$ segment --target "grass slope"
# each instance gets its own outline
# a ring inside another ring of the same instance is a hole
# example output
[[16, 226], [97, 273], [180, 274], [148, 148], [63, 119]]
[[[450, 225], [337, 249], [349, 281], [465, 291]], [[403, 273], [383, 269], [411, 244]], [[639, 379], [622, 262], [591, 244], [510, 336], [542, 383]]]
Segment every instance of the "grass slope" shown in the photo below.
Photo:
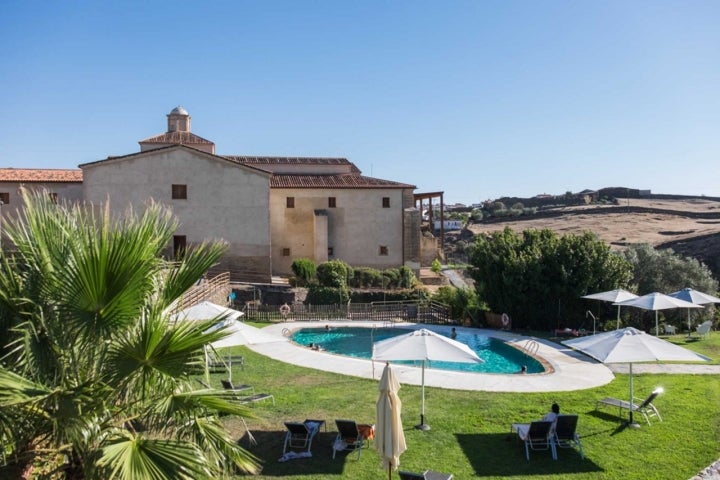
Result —
[[[500, 479], [539, 479], [551, 476], [558, 479], [688, 479], [718, 459], [720, 439], [720, 384], [718, 376], [684, 375], [635, 375], [635, 394], [643, 397], [659, 385], [666, 390], [655, 402], [664, 420], [636, 430], [624, 428], [614, 409], [595, 409], [596, 399], [606, 396], [627, 398], [628, 376], [619, 374], [614, 381], [604, 387], [574, 392], [544, 393], [503, 393], [456, 391], [434, 388], [426, 388], [426, 421], [433, 429], [425, 432], [412, 428], [420, 420], [420, 387], [404, 385], [400, 392], [403, 408], [403, 421], [408, 448], [401, 458], [401, 469], [421, 472], [428, 468], [454, 474], [458, 480], [473, 478]], [[372, 447], [362, 451], [361, 458], [343, 453], [333, 460], [331, 446], [335, 433], [334, 419], [346, 418], [373, 424], [378, 393], [375, 381], [301, 368], [272, 360], [238, 346], [231, 352], [246, 355], [245, 370], [233, 370], [233, 380], [255, 385], [257, 390], [275, 394], [276, 406], [266, 403], [254, 405], [257, 418], [246, 420], [259, 445], [250, 447], [241, 420], [228, 417], [227, 422], [241, 443], [262, 460], [264, 469], [257, 479], [284, 478], [302, 480], [351, 478], [361, 480], [388, 477], [381, 470], [378, 455]], [[579, 427], [585, 452], [584, 461], [575, 450], [560, 449], [558, 461], [552, 461], [549, 452], [531, 452], [531, 461], [526, 461], [522, 446], [510, 432], [510, 423], [539, 419], [556, 400], [564, 413], [580, 414]], [[284, 421], [301, 421], [307, 418], [327, 419], [327, 430], [317, 436], [312, 446], [313, 457], [280, 463], [285, 432]], [[688, 343], [688, 347], [717, 358], [720, 336], [714, 332], [707, 340]], [[218, 387], [221, 375], [214, 375], [211, 382]]]

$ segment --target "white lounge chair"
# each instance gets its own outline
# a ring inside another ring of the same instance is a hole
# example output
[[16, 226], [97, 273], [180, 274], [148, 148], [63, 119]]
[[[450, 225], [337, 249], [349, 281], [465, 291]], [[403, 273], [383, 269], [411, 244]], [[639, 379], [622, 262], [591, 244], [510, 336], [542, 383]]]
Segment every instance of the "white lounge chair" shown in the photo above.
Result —
[[696, 327], [696, 332], [699, 336], [703, 336], [708, 335], [712, 327], [712, 321], [706, 321]]
[[659, 412], [651, 402], [662, 392], [662, 389], [655, 389], [641, 404], [631, 403], [627, 401], [609, 397], [607, 397], [597, 401], [596, 408], [602, 405], [617, 407], [621, 412], [624, 410], [641, 413], [650, 426], [650, 417], [657, 417], [661, 422], [662, 420]]
[[663, 330], [665, 334], [670, 335], [675, 335], [676, 333], [676, 327], [672, 325], [663, 324]]

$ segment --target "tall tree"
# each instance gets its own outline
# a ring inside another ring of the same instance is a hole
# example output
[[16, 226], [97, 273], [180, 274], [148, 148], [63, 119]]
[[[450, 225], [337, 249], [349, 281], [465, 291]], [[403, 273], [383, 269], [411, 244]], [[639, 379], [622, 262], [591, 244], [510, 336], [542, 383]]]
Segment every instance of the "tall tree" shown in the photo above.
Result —
[[3, 227], [15, 251], [4, 257], [0, 267], [0, 317], [7, 328], [0, 335], [0, 434], [3, 444], [11, 446], [14, 455], [41, 471], [71, 478], [166, 479], [218, 478], [237, 468], [254, 472], [256, 459], [237, 445], [219, 421], [220, 412], [249, 416], [249, 410], [223, 391], [194, 389], [191, 379], [203, 362], [204, 346], [227, 335], [223, 329], [206, 333], [212, 322], [171, 324], [167, 314], [179, 297], [217, 261], [225, 248], [221, 243], [203, 244], [188, 250], [179, 263], [168, 263], [161, 254], [171, 240], [177, 224], [168, 210], [150, 204], [140, 216], [130, 211], [113, 219], [108, 209], [52, 204], [47, 194], [23, 192], [26, 205], [22, 218]]
[[622, 257], [611, 252], [610, 247], [590, 232], [579, 235], [566, 235], [559, 237], [550, 229], [526, 230], [520, 235], [508, 227], [501, 232], [477, 236], [471, 251], [472, 276], [476, 283], [476, 289], [480, 300], [486, 302], [492, 311], [508, 313], [513, 319], [514, 325], [542, 329], [555, 328], [558, 324], [582, 317], [583, 305], [579, 297], [589, 292], [626, 286], [631, 276], [630, 266]]

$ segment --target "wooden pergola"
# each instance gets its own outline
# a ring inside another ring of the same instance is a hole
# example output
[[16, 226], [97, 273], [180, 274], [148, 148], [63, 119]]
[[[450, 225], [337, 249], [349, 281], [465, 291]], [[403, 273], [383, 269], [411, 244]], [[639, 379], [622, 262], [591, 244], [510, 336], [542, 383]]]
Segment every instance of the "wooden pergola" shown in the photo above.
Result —
[[423, 201], [427, 200], [429, 205], [428, 213], [430, 225], [433, 232], [434, 232], [433, 223], [433, 199], [439, 199], [440, 224], [439, 235], [441, 240], [440, 244], [441, 250], [444, 250], [444, 192], [440, 191], [440, 192], [414, 193], [414, 202], [415, 208], [418, 208], [418, 202], [421, 202], [419, 207], [422, 215]]

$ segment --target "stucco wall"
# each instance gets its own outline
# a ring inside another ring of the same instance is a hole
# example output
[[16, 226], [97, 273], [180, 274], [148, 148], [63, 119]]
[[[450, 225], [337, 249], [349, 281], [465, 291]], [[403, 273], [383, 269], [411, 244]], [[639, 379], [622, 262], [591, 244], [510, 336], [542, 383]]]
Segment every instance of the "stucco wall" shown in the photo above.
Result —
[[5, 218], [17, 217], [18, 211], [24, 209], [24, 203], [18, 189], [22, 186], [31, 191], [41, 191], [45, 190], [50, 193], [56, 193], [58, 203], [67, 202], [72, 204], [83, 201], [83, 187], [81, 183], [62, 183], [58, 182], [40, 183], [36, 183], [0, 182], [0, 192], [8, 193], [9, 198], [9, 202], [2, 206], [2, 217]]
[[[313, 189], [276, 189], [271, 189], [271, 231], [274, 275], [291, 275], [290, 266], [295, 258], [310, 258], [317, 262], [325, 260], [316, 258], [316, 244], [323, 241], [317, 237], [322, 230], [316, 227], [316, 210], [322, 210], [327, 218], [327, 247], [333, 247], [333, 256], [328, 260], [342, 260], [353, 266], [366, 266], [376, 268], [396, 267], [403, 265], [403, 189], [357, 189], [335, 190]], [[286, 197], [295, 198], [295, 208], [287, 208]], [[390, 208], [383, 208], [382, 197], [390, 197]], [[336, 208], [330, 208], [328, 200], [331, 196], [336, 198]], [[386, 246], [388, 255], [380, 255], [380, 246]], [[282, 256], [285, 248], [290, 248], [291, 256]]]
[[[179, 147], [175, 149], [148, 152], [134, 156], [84, 166], [84, 196], [87, 201], [100, 204], [109, 198], [112, 211], [122, 211], [130, 204], [141, 212], [149, 198], [170, 207], [180, 221], [175, 235], [186, 235], [188, 245], [208, 240], [221, 240], [228, 244], [227, 253], [213, 270], [230, 271], [233, 280], [265, 282], [271, 278], [269, 211], [269, 174], [236, 165], [216, 157]], [[187, 185], [187, 199], [171, 199], [172, 184]]]

